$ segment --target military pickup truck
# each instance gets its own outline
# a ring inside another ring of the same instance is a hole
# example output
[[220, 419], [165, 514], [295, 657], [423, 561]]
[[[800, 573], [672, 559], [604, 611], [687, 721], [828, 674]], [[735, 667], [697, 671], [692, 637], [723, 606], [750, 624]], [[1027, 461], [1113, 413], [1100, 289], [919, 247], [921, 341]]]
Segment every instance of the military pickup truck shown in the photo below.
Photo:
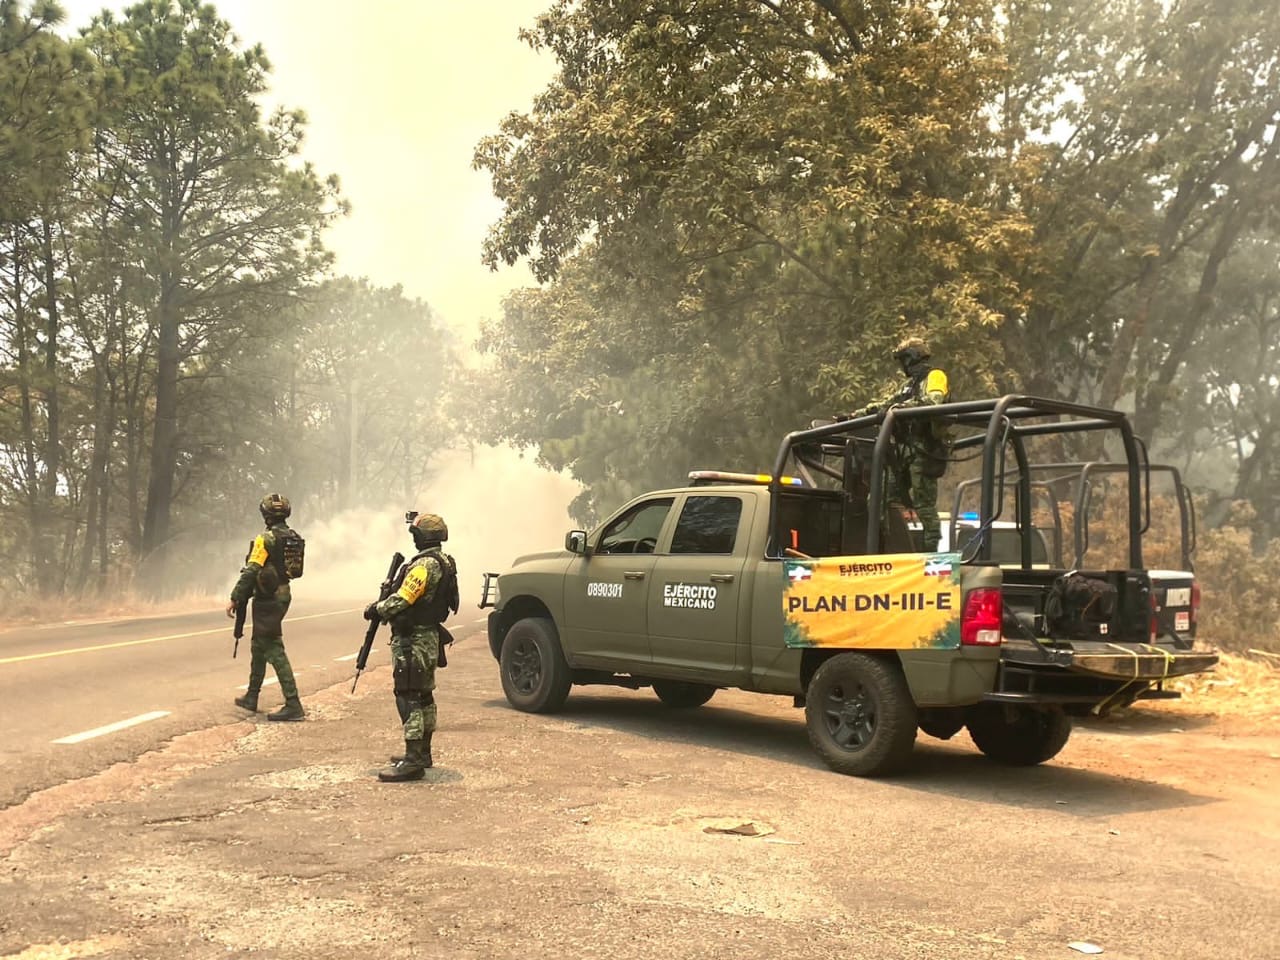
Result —
[[[893, 773], [908, 765], [918, 730], [946, 740], [965, 727], [981, 752], [998, 761], [1022, 766], [1045, 762], [1063, 749], [1072, 728], [1067, 709], [1099, 712], [1143, 698], [1178, 696], [1164, 685], [1171, 678], [1212, 668], [1218, 657], [1157, 626], [1152, 579], [1141, 563], [1146, 456], [1122, 412], [1009, 395], [996, 400], [903, 408], [795, 432], [784, 438], [772, 472], [758, 476], [695, 470], [688, 486], [650, 492], [621, 507], [594, 530], [570, 530], [561, 549], [519, 557], [504, 575], [485, 575], [489, 641], [508, 702], [524, 712], [552, 712], [562, 707], [575, 683], [650, 687], [669, 708], [698, 708], [723, 687], [790, 696], [804, 708], [809, 739], [817, 754], [834, 770], [863, 777]], [[1072, 430], [1112, 434], [1125, 454], [1127, 563], [1114, 569], [1066, 570], [1053, 562], [1033, 518], [1033, 476], [1028, 444]], [[887, 502], [886, 480], [901, 431], [925, 423], [946, 431], [950, 458], [967, 466], [980, 459], [978, 510], [960, 538], [954, 524], [945, 543], [965, 544], [958, 552], [920, 553], [903, 507]]]

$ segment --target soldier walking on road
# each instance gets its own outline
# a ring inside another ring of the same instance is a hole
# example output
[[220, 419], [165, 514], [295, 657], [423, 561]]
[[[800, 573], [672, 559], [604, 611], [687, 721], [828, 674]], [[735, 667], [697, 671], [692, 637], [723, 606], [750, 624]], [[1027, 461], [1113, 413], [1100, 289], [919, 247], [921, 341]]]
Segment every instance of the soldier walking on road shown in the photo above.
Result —
[[392, 630], [391, 648], [396, 705], [404, 729], [405, 755], [391, 758], [391, 764], [377, 775], [384, 782], [419, 780], [432, 765], [431, 742], [436, 727], [437, 711], [434, 696], [436, 667], [444, 665], [442, 634], [446, 644], [450, 638], [442, 625], [451, 611], [456, 612], [459, 605], [456, 563], [440, 546], [448, 537], [447, 525], [439, 515], [411, 513], [406, 515], [417, 552], [406, 564], [399, 588], [383, 601], [369, 605], [364, 612], [365, 619], [389, 622]]
[[302, 575], [304, 540], [284, 522], [292, 513], [288, 499], [278, 494], [270, 494], [261, 500], [260, 511], [267, 528], [252, 541], [246, 562], [234, 587], [226, 610], [228, 617], [235, 618], [238, 606], [250, 601], [252, 626], [250, 672], [246, 694], [235, 699], [236, 706], [256, 712], [267, 663], [273, 667], [285, 699], [283, 707], [266, 718], [272, 721], [296, 721], [305, 718], [295, 680], [283, 643], [282, 623], [291, 602], [290, 581]]
[[[886, 494], [888, 504], [901, 509], [909, 501], [921, 524], [925, 552], [935, 552], [941, 537], [941, 524], [937, 509], [938, 481], [945, 471], [949, 456], [949, 449], [944, 426], [926, 421], [916, 421], [905, 425], [896, 445], [897, 461], [889, 476]], [[946, 403], [951, 399], [947, 373], [930, 363], [930, 350], [924, 338], [912, 336], [900, 341], [893, 355], [908, 380], [895, 391], [854, 412], [853, 417], [878, 413], [894, 406], [916, 406]]]

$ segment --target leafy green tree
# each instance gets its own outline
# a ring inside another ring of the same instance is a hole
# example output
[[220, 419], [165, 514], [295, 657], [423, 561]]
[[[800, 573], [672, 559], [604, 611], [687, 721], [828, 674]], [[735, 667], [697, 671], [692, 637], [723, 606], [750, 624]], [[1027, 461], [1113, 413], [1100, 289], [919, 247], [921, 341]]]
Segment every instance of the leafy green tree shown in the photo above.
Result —
[[300, 112], [279, 111], [264, 121], [256, 100], [265, 89], [269, 64], [260, 46], [239, 49], [227, 23], [218, 18], [213, 7], [191, 0], [152, 0], [127, 9], [121, 19], [103, 12], [85, 35], [92, 50], [118, 84], [111, 111], [100, 120], [98, 150], [106, 178], [114, 187], [112, 217], [119, 241], [135, 269], [137, 281], [129, 294], [144, 306], [154, 337], [154, 401], [140, 550], [151, 555], [169, 540], [171, 513], [180, 472], [190, 460], [183, 423], [194, 412], [182, 405], [183, 378], [206, 364], [209, 352], [227, 349], [243, 331], [271, 321], [330, 260], [321, 243], [321, 230], [342, 210], [335, 179], [323, 179], [299, 159], [305, 120]]
[[3, 441], [13, 454], [6, 462], [10, 494], [2, 496], [5, 508], [20, 510], [25, 550], [35, 583], [46, 593], [61, 589], [58, 534], [68, 536], [66, 503], [59, 482], [64, 467], [66, 437], [74, 428], [66, 398], [68, 373], [61, 302], [68, 220], [74, 215], [75, 202], [71, 185], [78, 157], [89, 138], [85, 73], [91, 68], [80, 46], [60, 39], [50, 28], [62, 19], [56, 3], [38, 3], [25, 13], [17, 3], [0, 2], [0, 319], [3, 323], [5, 398], [14, 402], [3, 428]]
[[1022, 209], [1035, 226], [1034, 243], [1017, 276], [1031, 303], [1025, 314], [1011, 314], [1000, 333], [1006, 355], [1032, 389], [1111, 404], [1132, 403], [1139, 433], [1151, 437], [1164, 425], [1166, 403], [1186, 388], [1184, 366], [1228, 319], [1216, 311], [1222, 271], [1244, 237], [1274, 212], [1280, 187], [1276, 131], [1280, 116], [1280, 10], [1267, 0], [1120, 0], [1116, 2], [1027, 0], [1008, 4], [1006, 48], [1011, 66], [1010, 81], [998, 101], [1001, 135], [1012, 174], [1003, 203]]
[[[704, 456], [767, 460], [781, 431], [865, 399], [891, 374], [890, 345], [908, 327], [926, 330], [968, 393], [988, 392], [998, 356], [993, 333], [1007, 311], [1019, 309], [1023, 295], [1009, 279], [1011, 261], [1029, 234], [1019, 211], [994, 208], [985, 172], [997, 147], [985, 112], [1004, 76], [990, 3], [962, 0], [926, 5], [885, 0], [860, 4], [709, 0], [705, 2], [555, 3], [525, 38], [556, 56], [561, 72], [527, 114], [513, 115], [477, 147], [475, 163], [490, 173], [504, 210], [485, 247], [490, 264], [527, 259], [546, 289], [517, 295], [485, 336], [492, 347], [509, 351], [499, 365], [501, 390], [552, 398], [553, 445], [540, 447], [544, 458], [594, 485], [625, 469], [622, 488], [667, 477], [679, 462], [673, 430]], [[515, 442], [542, 443], [544, 434], [533, 411], [498, 432]], [[617, 447], [631, 443], [632, 457], [619, 460]]]

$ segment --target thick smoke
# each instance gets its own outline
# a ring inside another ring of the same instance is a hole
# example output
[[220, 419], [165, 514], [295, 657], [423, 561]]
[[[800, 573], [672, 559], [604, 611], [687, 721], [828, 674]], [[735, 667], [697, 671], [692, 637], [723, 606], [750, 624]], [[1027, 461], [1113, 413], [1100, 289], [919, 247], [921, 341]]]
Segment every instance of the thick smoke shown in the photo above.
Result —
[[329, 518], [310, 516], [300, 510], [291, 521], [307, 540], [306, 573], [295, 589], [295, 602], [308, 604], [371, 600], [394, 552], [412, 555], [413, 545], [403, 518], [406, 510], [439, 513], [449, 526], [450, 538], [444, 549], [457, 560], [463, 613], [479, 602], [483, 572], [504, 572], [516, 556], [533, 551], [559, 549], [571, 524], [567, 506], [581, 489], [576, 482], [543, 469], [509, 449], [484, 447], [469, 451], [451, 451], [440, 458], [434, 480], [408, 503], [388, 499], [383, 507], [349, 509]]

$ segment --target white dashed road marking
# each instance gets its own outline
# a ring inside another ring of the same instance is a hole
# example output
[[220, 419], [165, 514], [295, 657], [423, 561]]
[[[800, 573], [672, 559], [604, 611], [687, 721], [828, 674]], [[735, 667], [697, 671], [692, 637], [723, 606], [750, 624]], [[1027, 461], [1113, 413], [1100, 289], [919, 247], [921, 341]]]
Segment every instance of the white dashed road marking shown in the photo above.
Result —
[[170, 715], [170, 711], [153, 711], [132, 718], [54, 740], [54, 744], [74, 744], [121, 730]]
[[353, 660], [358, 657], [358, 653], [351, 654], [334, 658], [336, 662], [343, 662]]

